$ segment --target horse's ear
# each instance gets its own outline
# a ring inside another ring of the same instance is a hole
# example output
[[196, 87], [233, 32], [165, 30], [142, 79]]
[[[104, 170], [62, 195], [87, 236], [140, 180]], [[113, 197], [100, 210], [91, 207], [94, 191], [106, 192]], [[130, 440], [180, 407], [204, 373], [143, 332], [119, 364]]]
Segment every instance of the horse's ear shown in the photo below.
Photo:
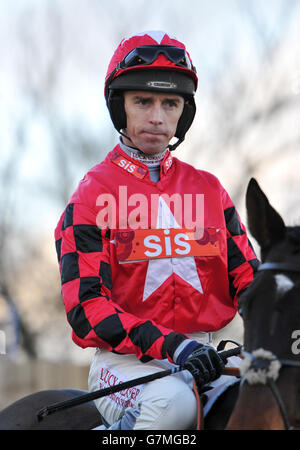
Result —
[[255, 179], [251, 178], [247, 188], [246, 199], [246, 204], [248, 220], [248, 226], [251, 234], [255, 238], [262, 249], [272, 245], [284, 238], [285, 232], [285, 225], [282, 218], [270, 204], [266, 196]]

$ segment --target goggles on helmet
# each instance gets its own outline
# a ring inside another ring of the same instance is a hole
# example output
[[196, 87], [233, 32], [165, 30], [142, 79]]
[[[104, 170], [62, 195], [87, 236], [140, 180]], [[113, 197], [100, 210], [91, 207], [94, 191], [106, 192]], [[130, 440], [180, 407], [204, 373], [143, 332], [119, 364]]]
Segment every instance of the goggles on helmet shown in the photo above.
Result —
[[196, 72], [196, 68], [193, 65], [185, 49], [179, 47], [168, 45], [146, 45], [137, 47], [130, 51], [118, 65], [116, 70], [122, 69], [126, 69], [131, 67], [143, 65], [149, 65], [153, 63], [161, 53], [165, 55], [167, 59], [175, 64], [180, 67], [186, 68], [195, 72]]

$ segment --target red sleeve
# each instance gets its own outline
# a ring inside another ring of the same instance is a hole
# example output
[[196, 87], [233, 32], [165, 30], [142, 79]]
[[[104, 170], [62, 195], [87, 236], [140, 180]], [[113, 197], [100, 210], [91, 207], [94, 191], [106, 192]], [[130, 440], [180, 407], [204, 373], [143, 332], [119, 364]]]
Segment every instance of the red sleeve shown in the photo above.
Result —
[[161, 326], [149, 320], [143, 320], [131, 314], [126, 312], [111, 300], [111, 291], [113, 282], [110, 261], [109, 245], [110, 233], [108, 229], [100, 230], [96, 224], [96, 213], [82, 204], [76, 203], [70, 203], [62, 215], [55, 232], [56, 247], [61, 277], [62, 295], [68, 321], [72, 328], [72, 337], [75, 343], [83, 348], [90, 347], [103, 347], [113, 352], [135, 354], [143, 363], [153, 358], [162, 359], [167, 357], [171, 358], [176, 347], [187, 337]]
[[223, 203], [225, 220], [226, 224], [227, 238], [228, 273], [229, 281], [230, 293], [234, 301], [235, 306], [237, 307], [239, 298], [252, 281], [255, 273], [259, 265], [259, 261], [256, 256], [250, 241], [249, 241], [244, 224], [242, 223], [238, 213], [232, 201], [226, 191], [223, 188]]

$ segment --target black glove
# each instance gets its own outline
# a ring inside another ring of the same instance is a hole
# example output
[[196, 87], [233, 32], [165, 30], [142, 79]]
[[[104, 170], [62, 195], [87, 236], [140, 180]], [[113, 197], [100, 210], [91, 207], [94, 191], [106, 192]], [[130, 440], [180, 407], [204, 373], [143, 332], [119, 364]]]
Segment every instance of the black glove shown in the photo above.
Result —
[[[199, 387], [214, 380], [218, 378], [222, 373], [224, 369], [225, 365], [223, 361], [216, 350], [212, 346], [206, 345], [198, 344], [189, 355], [185, 358], [179, 358], [182, 366], [186, 369], [190, 371]], [[186, 357], [186, 351], [185, 354]]]

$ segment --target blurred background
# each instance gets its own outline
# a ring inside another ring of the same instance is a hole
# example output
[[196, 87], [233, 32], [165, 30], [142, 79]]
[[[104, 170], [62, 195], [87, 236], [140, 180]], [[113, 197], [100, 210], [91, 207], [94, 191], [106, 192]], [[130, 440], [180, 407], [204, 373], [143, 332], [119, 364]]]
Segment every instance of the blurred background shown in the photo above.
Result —
[[[271, 202], [290, 224], [300, 223], [300, 2], [296, 0], [164, 0], [110, 0], [0, 0], [0, 337], [0, 409], [25, 394], [47, 388], [79, 387], [86, 388], [88, 367], [94, 351], [77, 347], [72, 342], [60, 294], [60, 282], [54, 244], [54, 229], [71, 194], [87, 170], [104, 158], [117, 142], [118, 136], [110, 121], [103, 94], [104, 78], [110, 58], [122, 38], [146, 30], [164, 30], [185, 43], [197, 68], [200, 83], [196, 97], [197, 115], [184, 143], [176, 151], [176, 157], [217, 175], [237, 206], [242, 219], [246, 224], [245, 193], [249, 178], [255, 176]], [[237, 317], [232, 324], [215, 337], [242, 340], [241, 320]]]

